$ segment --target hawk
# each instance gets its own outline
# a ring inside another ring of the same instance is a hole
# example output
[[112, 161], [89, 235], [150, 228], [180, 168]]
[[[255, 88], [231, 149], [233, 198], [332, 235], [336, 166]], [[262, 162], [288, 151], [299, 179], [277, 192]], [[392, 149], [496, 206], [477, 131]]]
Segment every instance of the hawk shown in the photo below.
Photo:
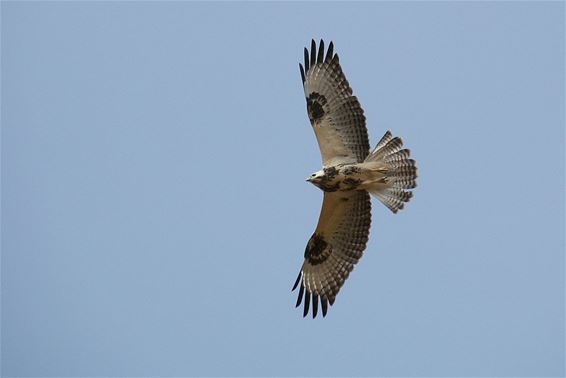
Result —
[[304, 298], [304, 317], [311, 307], [313, 319], [317, 316], [319, 301], [323, 317], [327, 315], [328, 305], [333, 305], [336, 296], [366, 248], [371, 221], [371, 207], [370, 194], [376, 197], [395, 214], [412, 196], [412, 192], [407, 190], [416, 187], [417, 168], [414, 160], [410, 158], [410, 151], [403, 148], [402, 140], [388, 130], [370, 153], [364, 110], [352, 91], [339, 63], [339, 56], [334, 53], [331, 41], [325, 54], [324, 41], [320, 40], [319, 47], [312, 39], [310, 52], [304, 48], [304, 65], [299, 65], [306, 101], [308, 116], [317, 139], [322, 159], [323, 168], [306, 179], [325, 193], [317, 226], [306, 246], [303, 264], [292, 290], [299, 288], [296, 307], [300, 306]]

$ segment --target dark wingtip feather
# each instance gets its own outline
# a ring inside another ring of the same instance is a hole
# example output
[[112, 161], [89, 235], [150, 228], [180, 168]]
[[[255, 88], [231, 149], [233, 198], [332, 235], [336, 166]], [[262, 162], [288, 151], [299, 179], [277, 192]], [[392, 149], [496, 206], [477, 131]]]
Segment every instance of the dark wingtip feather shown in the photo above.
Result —
[[323, 296], [321, 296], [320, 299], [321, 303], [322, 313], [323, 317], [325, 317], [327, 313], [328, 305], [327, 299]]
[[304, 318], [308, 314], [310, 305], [310, 293], [307, 291], [305, 298], [305, 302], [303, 316]]
[[333, 56], [333, 42], [331, 41], [328, 47], [327, 53], [325, 58], [325, 62], [327, 62], [331, 60]]
[[316, 44], [313, 38], [311, 41], [311, 57], [310, 61], [312, 67], [313, 66], [316, 64]]
[[335, 298], [336, 297], [330, 297], [329, 300], [329, 304], [332, 306], [334, 304]]
[[298, 285], [300, 281], [302, 274], [302, 272], [299, 272], [298, 276], [293, 286], [292, 291], [294, 291]]
[[308, 72], [310, 67], [309, 62], [309, 57], [307, 48], [305, 46], [304, 51], [304, 58], [305, 68], [305, 72]]
[[305, 74], [304, 69], [302, 65], [302, 64], [299, 63], [300, 71], [303, 85], [305, 82]]
[[324, 53], [324, 42], [321, 38], [319, 45], [319, 49], [317, 59], [317, 64], [319, 64], [323, 63]]
[[296, 309], [301, 304], [304, 292], [304, 285], [301, 284], [297, 300], [296, 305]]
[[318, 311], [318, 295], [314, 294], [313, 295], [313, 299], [312, 303], [313, 307], [313, 316], [312, 314], [313, 319], [316, 318]]

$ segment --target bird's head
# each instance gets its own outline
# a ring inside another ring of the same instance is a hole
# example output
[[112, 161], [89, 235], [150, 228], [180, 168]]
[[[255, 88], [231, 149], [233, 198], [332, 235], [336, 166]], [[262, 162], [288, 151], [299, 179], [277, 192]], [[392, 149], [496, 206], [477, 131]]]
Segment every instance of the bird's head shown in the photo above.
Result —
[[325, 174], [324, 170], [320, 170], [316, 172], [307, 177], [306, 181], [307, 181], [317, 186], [326, 178], [326, 174]]

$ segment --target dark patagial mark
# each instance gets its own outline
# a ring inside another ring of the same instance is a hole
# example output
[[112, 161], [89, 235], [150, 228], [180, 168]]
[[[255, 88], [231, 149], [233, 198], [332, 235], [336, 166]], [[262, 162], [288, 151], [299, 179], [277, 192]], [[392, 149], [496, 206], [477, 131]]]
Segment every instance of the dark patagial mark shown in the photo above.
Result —
[[328, 244], [323, 237], [315, 232], [310, 239], [306, 247], [304, 256], [307, 261], [312, 265], [317, 265], [323, 262], [327, 259], [329, 255], [331, 250], [328, 246]]
[[347, 166], [343, 169], [343, 173], [345, 176], [349, 176], [356, 173], [360, 173], [361, 171], [361, 169], [359, 167], [355, 166], [351, 165], [353, 166]]
[[340, 188], [340, 182], [333, 183], [333, 184], [326, 182], [322, 182], [317, 186], [325, 192], [335, 192], [339, 190]]
[[361, 180], [360, 179], [346, 178], [343, 181], [344, 184], [349, 186], [352, 187], [358, 187], [361, 182]]
[[323, 106], [327, 103], [327, 99], [322, 95], [316, 92], [312, 92], [306, 100], [307, 104], [307, 110], [309, 118], [311, 123], [317, 121], [323, 117], [325, 113]]

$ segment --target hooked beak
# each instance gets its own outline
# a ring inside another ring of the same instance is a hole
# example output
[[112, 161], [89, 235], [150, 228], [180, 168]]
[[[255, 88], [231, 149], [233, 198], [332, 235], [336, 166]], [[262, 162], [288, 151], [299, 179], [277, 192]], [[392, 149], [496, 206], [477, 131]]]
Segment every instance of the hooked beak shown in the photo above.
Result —
[[314, 184], [315, 183], [320, 180], [320, 178], [312, 175], [308, 177], [307, 176], [306, 181]]

